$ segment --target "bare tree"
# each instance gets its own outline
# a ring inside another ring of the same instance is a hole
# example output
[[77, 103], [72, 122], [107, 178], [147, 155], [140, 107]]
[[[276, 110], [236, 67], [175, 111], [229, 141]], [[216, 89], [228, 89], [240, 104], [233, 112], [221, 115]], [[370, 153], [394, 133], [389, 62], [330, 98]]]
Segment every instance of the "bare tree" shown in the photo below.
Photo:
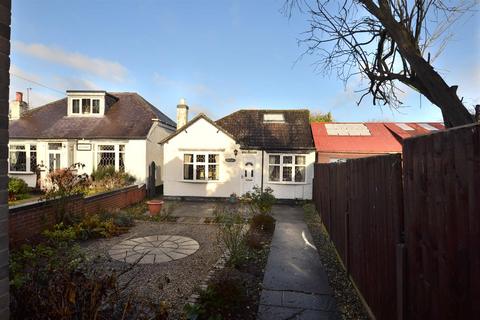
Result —
[[[306, 10], [309, 15], [310, 29], [305, 32], [305, 37], [300, 41], [307, 46], [305, 54], [319, 54], [318, 65], [326, 72], [335, 71], [338, 77], [345, 82], [355, 75], [360, 75], [368, 80], [368, 84], [358, 102], [368, 95], [372, 95], [374, 104], [380, 103], [398, 107], [401, 103], [399, 81], [419, 92], [441, 109], [445, 125], [449, 127], [472, 123], [474, 119], [457, 95], [457, 86], [449, 86], [433, 68], [432, 63], [445, 46], [449, 38], [448, 30], [460, 17], [474, 8], [477, 0], [463, 1], [419, 0], [343, 0], [337, 1], [323, 0], [286, 0], [284, 10], [290, 16], [294, 9]], [[437, 51], [432, 57], [430, 50], [434, 44]]]

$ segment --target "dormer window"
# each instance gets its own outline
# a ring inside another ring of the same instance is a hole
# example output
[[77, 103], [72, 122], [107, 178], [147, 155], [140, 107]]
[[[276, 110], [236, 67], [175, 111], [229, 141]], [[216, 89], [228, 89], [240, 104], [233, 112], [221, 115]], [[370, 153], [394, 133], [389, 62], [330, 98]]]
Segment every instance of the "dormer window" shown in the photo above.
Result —
[[94, 116], [96, 117], [104, 115], [107, 107], [106, 102], [106, 95], [109, 95], [104, 91], [67, 91], [68, 97], [68, 116]]

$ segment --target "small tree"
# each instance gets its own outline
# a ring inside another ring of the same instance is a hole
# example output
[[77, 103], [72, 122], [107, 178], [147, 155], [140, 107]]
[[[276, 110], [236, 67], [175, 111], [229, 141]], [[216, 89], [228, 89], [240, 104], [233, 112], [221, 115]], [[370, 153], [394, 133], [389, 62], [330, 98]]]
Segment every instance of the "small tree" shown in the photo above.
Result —
[[62, 222], [69, 225], [72, 221], [72, 216], [68, 214], [66, 209], [68, 201], [72, 196], [84, 194], [90, 183], [87, 174], [77, 174], [77, 169], [85, 166], [80, 163], [76, 163], [67, 168], [58, 169], [49, 173], [47, 176], [46, 186], [44, 198], [47, 200], [56, 200], [56, 222], [58, 223]]
[[335, 121], [331, 113], [332, 112], [325, 113], [317, 112], [319, 113], [314, 113], [310, 114], [309, 121], [312, 122], [331, 122]]

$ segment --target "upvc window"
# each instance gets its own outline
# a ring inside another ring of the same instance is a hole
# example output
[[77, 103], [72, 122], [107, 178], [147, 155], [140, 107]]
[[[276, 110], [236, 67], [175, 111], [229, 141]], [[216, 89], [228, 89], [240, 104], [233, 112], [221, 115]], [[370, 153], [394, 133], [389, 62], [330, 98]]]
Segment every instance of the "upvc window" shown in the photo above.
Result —
[[97, 168], [112, 167], [117, 171], [121, 171], [121, 172], [125, 171], [125, 145], [121, 144], [122, 145], [115, 145], [106, 144], [102, 145], [97, 145]]
[[[72, 99], [72, 113], [75, 114], [99, 114], [100, 112], [100, 100], [98, 99], [83, 98], [81, 99]], [[81, 106], [81, 112], [80, 109], [80, 104]]]
[[306, 164], [306, 157], [303, 155], [297, 155], [289, 154], [283, 155], [277, 154], [279, 155], [269, 155], [269, 181], [272, 182], [299, 183], [305, 182]]
[[24, 144], [20, 145], [19, 144], [15, 145], [9, 145], [9, 172], [34, 172], [36, 168], [37, 164], [36, 159], [36, 145]]
[[183, 178], [184, 180], [199, 181], [214, 181], [219, 180], [219, 154], [199, 153], [185, 153], [184, 156], [184, 167]]

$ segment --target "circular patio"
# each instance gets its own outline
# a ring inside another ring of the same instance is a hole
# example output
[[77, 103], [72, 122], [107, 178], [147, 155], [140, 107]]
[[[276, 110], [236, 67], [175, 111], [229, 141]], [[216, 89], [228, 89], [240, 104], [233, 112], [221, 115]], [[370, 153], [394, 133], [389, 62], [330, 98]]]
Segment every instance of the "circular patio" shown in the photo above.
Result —
[[121, 242], [113, 246], [108, 252], [111, 258], [122, 262], [131, 263], [150, 264], [167, 262], [180, 259], [188, 256], [196, 252], [199, 248], [199, 243], [191, 238], [174, 235], [153, 235], [151, 236], [129, 239]]

